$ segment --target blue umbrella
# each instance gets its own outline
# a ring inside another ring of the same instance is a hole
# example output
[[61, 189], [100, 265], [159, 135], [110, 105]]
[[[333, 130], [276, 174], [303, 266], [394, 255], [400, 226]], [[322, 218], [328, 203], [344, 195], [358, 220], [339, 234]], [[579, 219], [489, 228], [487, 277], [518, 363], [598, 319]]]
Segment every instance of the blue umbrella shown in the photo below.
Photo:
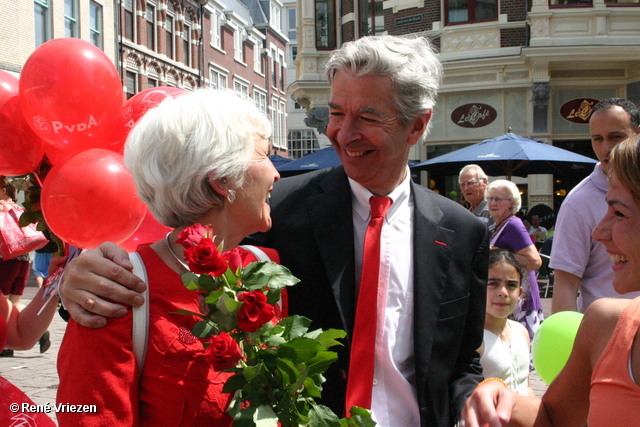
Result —
[[592, 167], [598, 162], [591, 158], [577, 154], [543, 142], [520, 136], [510, 132], [501, 136], [485, 140], [481, 142], [428, 160], [414, 166], [413, 170], [426, 170], [434, 174], [449, 175], [457, 175], [462, 167], [469, 164], [477, 164], [490, 176], [506, 175], [510, 179], [512, 175], [525, 177], [531, 174], [569, 174]]
[[293, 159], [285, 158], [279, 155], [275, 154], [274, 155], [270, 155], [269, 157], [271, 161], [276, 168], [281, 165], [286, 164], [292, 161], [293, 161]]
[[293, 175], [310, 171], [331, 167], [337, 166], [341, 164], [339, 157], [332, 146], [327, 147], [280, 166], [276, 166], [276, 169], [284, 176]]

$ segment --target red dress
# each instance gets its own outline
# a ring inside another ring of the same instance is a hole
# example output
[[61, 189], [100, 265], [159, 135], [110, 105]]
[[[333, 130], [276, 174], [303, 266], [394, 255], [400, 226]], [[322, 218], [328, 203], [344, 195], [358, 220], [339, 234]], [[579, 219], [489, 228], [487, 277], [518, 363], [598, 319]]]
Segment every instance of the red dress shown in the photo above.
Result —
[[[58, 356], [58, 369], [60, 380], [57, 396], [57, 403], [97, 405], [97, 413], [86, 414], [58, 413], [57, 418], [60, 426], [165, 426], [169, 427], [188, 426], [229, 426], [232, 420], [225, 411], [232, 395], [220, 393], [229, 374], [216, 372], [206, 360], [202, 342], [191, 334], [192, 327], [200, 318], [172, 313], [179, 309], [200, 312], [197, 294], [185, 288], [179, 275], [168, 267], [148, 245], [141, 245], [138, 249], [146, 267], [149, 284], [149, 342], [142, 374], [138, 374], [132, 347], [132, 310], [124, 318], [110, 319], [106, 327], [98, 329], [85, 328], [70, 319]], [[249, 252], [243, 251], [243, 265], [256, 260]], [[262, 248], [274, 262], [280, 259], [275, 251]]]

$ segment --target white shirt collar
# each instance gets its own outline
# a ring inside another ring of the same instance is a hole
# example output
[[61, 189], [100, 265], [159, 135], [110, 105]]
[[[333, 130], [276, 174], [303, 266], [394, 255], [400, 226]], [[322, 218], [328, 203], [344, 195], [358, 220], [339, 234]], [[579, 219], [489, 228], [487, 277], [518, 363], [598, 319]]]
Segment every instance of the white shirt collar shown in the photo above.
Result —
[[[348, 177], [352, 195], [352, 205], [354, 210], [362, 220], [368, 222], [371, 214], [371, 209], [369, 199], [374, 196], [370, 191], [360, 184], [352, 179]], [[411, 175], [408, 169], [404, 181], [390, 193], [386, 196], [392, 198], [392, 204], [389, 209], [386, 216], [386, 222], [391, 222], [401, 207], [409, 200], [411, 187], [410, 186]]]

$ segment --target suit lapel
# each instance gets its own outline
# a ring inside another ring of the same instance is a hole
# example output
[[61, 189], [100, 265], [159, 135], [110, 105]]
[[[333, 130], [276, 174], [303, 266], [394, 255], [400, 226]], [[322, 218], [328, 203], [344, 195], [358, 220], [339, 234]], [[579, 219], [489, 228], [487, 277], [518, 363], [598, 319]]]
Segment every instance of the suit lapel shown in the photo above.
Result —
[[350, 335], [353, 327], [355, 304], [355, 268], [353, 239], [352, 202], [351, 190], [342, 166], [333, 171], [320, 183], [321, 193], [306, 200], [307, 209], [311, 222], [316, 243], [338, 307], [343, 325]]
[[414, 344], [416, 355], [416, 370], [418, 390], [421, 390], [426, 378], [433, 344], [434, 334], [438, 329], [438, 324], [439, 309], [446, 287], [454, 235], [453, 231], [439, 226], [443, 213], [431, 200], [434, 196], [424, 188], [412, 182], [412, 192], [414, 197]]

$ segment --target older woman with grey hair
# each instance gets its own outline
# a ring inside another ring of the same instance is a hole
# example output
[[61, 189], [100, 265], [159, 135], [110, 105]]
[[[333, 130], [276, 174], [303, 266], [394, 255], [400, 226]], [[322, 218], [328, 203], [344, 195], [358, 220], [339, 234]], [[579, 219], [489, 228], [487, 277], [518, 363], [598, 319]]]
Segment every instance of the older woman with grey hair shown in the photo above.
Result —
[[[138, 252], [147, 270], [149, 289], [149, 311], [148, 344], [144, 366], [137, 366], [132, 341], [132, 312], [122, 318], [111, 320], [105, 328], [88, 329], [70, 320], [59, 354], [58, 367], [60, 379], [57, 400], [61, 403], [97, 405], [98, 413], [58, 413], [60, 426], [116, 425], [157, 426], [231, 425], [231, 419], [226, 411], [231, 396], [221, 391], [229, 374], [216, 373], [207, 359], [201, 342], [190, 333], [198, 317], [175, 313], [179, 310], [199, 312], [198, 294], [188, 290], [182, 285], [181, 275], [189, 270], [183, 259], [184, 247], [176, 243], [179, 232], [194, 224], [211, 225], [216, 236], [215, 244], [224, 243], [225, 250], [232, 250], [248, 234], [268, 230], [271, 226], [270, 209], [267, 202], [274, 183], [279, 177], [268, 156], [271, 129], [269, 121], [252, 103], [230, 92], [202, 90], [164, 101], [145, 115], [131, 132], [125, 148], [125, 163], [131, 172], [140, 197], [159, 221], [174, 230], [158, 242], [138, 246]], [[257, 259], [248, 251], [240, 250], [244, 265]], [[272, 260], [279, 261], [275, 251], [265, 249]]]
[[495, 221], [495, 228], [491, 236], [490, 245], [496, 248], [505, 249], [523, 256], [530, 271], [528, 279], [528, 287], [524, 288], [523, 298], [514, 311], [512, 316], [526, 327], [532, 340], [535, 333], [543, 319], [542, 309], [535, 271], [542, 265], [540, 256], [521, 219], [514, 215], [520, 210], [522, 204], [519, 190], [513, 182], [506, 180], [496, 180], [489, 184], [487, 188], [489, 211]]

